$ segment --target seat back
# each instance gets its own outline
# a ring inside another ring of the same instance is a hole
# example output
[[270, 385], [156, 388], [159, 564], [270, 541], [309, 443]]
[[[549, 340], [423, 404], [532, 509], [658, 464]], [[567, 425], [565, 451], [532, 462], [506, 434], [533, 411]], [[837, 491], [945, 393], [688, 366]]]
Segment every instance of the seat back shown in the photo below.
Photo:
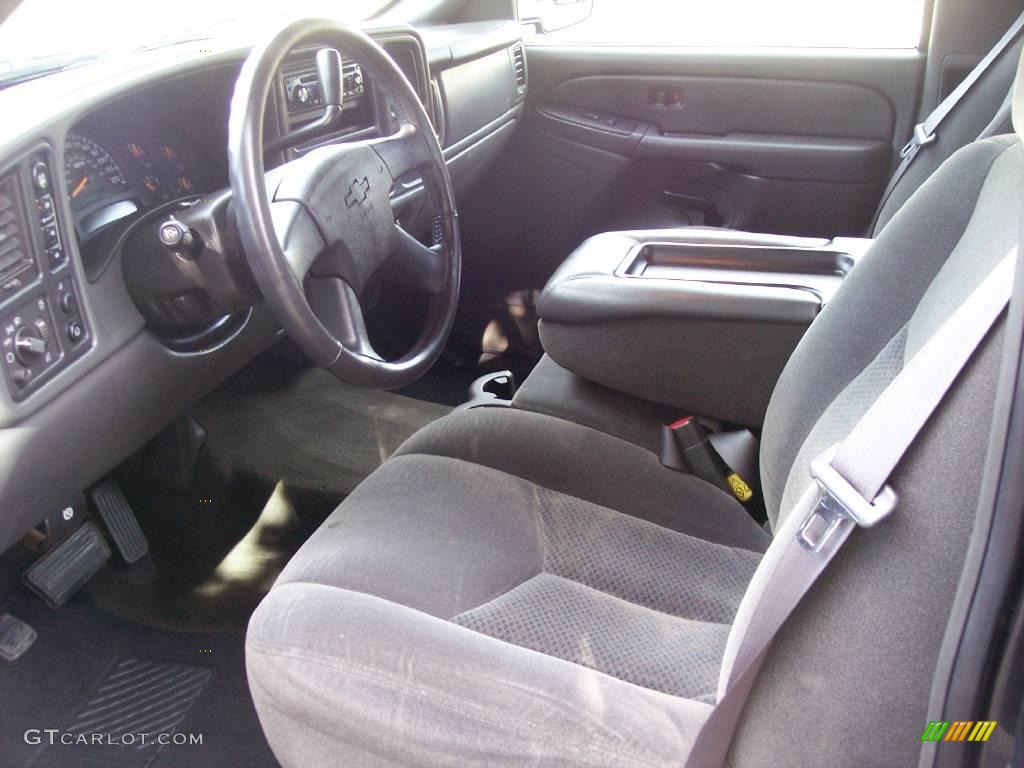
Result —
[[956, 106], [943, 123], [935, 141], [918, 155], [880, 206], [868, 237], [876, 237], [923, 183], [958, 150], [968, 144], [982, 138], [1012, 133], [1008, 96], [1012, 88], [1018, 61], [1024, 46], [1024, 35], [1019, 35], [1015, 41], [1004, 50]]
[[[1003, 334], [1001, 320], [988, 336], [892, 478], [901, 502], [892, 518], [876, 528], [857, 532], [780, 632], [753, 691], [731, 752], [733, 767], [774, 764], [772, 755], [787, 754], [787, 765], [910, 765], [916, 762], [932, 678], [974, 520], [985, 458]], [[845, 436], [905, 364], [1000, 259], [1019, 250], [1024, 199], [1024, 143], [1011, 134], [977, 142], [955, 153], [918, 191], [896, 215], [801, 342], [780, 379], [767, 414], [762, 445], [762, 480], [772, 524], [784, 519], [810, 482], [808, 461]], [[976, 719], [981, 713], [948, 713], [951, 719]], [[1014, 113], [1024, 104], [1019, 76]], [[832, 760], [821, 752], [823, 743], [833, 750]]]

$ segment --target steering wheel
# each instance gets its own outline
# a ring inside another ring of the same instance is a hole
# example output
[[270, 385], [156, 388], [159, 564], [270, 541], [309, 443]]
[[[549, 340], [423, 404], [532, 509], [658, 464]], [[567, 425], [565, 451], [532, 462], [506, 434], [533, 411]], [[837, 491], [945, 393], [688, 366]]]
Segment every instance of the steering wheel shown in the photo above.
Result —
[[[461, 270], [461, 250], [453, 191], [442, 151], [425, 110], [408, 81], [385, 51], [363, 32], [336, 21], [302, 20], [291, 23], [251, 53], [241, 70], [231, 101], [228, 144], [232, 207], [247, 261], [262, 295], [291, 339], [317, 364], [344, 381], [362, 387], [397, 388], [416, 380], [437, 360], [451, 330], [457, 304]], [[380, 90], [401, 126], [391, 137], [328, 145], [311, 151], [269, 172], [265, 172], [263, 132], [267, 100], [286, 55], [301, 43], [310, 42], [339, 49], [361, 66], [374, 87]], [[425, 324], [411, 350], [400, 359], [386, 362], [376, 353], [368, 338], [362, 307], [363, 295], [371, 279], [387, 264], [389, 277], [425, 290], [429, 295]], [[397, 179], [420, 175], [432, 213], [434, 247], [427, 247], [397, 225], [388, 196]]]

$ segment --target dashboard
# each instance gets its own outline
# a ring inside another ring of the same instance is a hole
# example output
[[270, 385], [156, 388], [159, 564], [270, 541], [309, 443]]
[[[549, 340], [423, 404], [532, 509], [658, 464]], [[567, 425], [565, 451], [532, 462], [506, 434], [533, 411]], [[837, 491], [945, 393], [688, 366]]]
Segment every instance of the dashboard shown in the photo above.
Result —
[[[0, 90], [0, 552], [35, 524], [66, 506], [281, 336], [280, 324], [257, 294], [243, 306], [224, 306], [217, 291], [215, 253], [201, 254], [189, 264], [161, 249], [156, 226], [180, 207], [230, 199], [227, 148], [228, 119], [235, 82], [250, 46], [239, 42], [212, 50], [186, 46], [112, 58]], [[434, 123], [457, 195], [465, 195], [510, 139], [525, 110], [525, 71], [519, 24], [513, 22], [475, 22], [432, 30], [401, 26], [370, 30], [410, 81]], [[329, 134], [265, 155], [268, 170], [322, 144], [390, 134], [397, 126], [386, 102], [353, 62], [344, 61], [344, 118]], [[318, 119], [314, 58], [316, 46], [295, 51], [283, 65], [267, 106], [264, 144]], [[390, 196], [394, 215], [411, 234], [427, 235], [432, 225], [420, 179], [403, 177]], [[198, 331], [186, 321], [176, 337], [154, 321], [153, 306], [187, 314], [199, 305], [210, 320]], [[168, 279], [163, 267], [177, 259], [181, 272]], [[189, 279], [209, 267], [213, 270], [196, 283]], [[244, 262], [231, 268], [245, 273]]]

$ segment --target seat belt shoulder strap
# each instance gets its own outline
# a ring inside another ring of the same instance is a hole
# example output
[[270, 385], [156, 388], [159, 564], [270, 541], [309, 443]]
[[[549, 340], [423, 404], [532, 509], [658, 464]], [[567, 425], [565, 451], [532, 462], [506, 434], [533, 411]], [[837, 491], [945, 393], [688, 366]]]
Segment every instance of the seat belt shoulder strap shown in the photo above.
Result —
[[901, 150], [899, 164], [886, 185], [871, 225], [871, 230], [875, 229], [879, 218], [889, 199], [921, 149], [935, 141], [939, 127], [971, 89], [983, 76], [1004, 51], [1011, 46], [1024, 29], [1024, 13], [1022, 13], [995, 45], [953, 91], [927, 116], [925, 120], [914, 127], [912, 138]]
[[957, 86], [926, 118], [923, 122], [916, 125], [911, 140], [900, 153], [903, 158], [912, 151], [912, 147], [920, 148], [934, 142], [939, 127], [964, 97], [984, 75], [1005, 50], [1010, 47], [1024, 29], [1024, 12], [1011, 25], [996, 44]]
[[810, 471], [813, 482], [782, 524], [746, 590], [727, 642], [719, 682], [717, 705], [702, 728], [687, 759], [686, 768], [722, 768], [738, 720], [763, 658], [777, 633], [856, 527], [873, 527], [891, 514], [898, 504], [897, 494], [887, 483], [895, 469], [1010, 300], [1017, 251], [1005, 257], [913, 357], [843, 441], [812, 461]]

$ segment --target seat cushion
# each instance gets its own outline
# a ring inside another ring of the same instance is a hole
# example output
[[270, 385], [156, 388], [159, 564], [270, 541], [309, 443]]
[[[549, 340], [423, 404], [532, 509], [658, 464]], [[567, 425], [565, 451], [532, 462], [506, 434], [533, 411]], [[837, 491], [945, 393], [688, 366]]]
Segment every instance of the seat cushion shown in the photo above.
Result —
[[447, 417], [414, 437], [350, 496], [296, 555], [251, 620], [247, 660], [254, 699], [274, 750], [284, 765], [349, 764], [481, 765], [485, 764], [662, 765], [684, 756], [712, 702], [725, 641], [739, 602], [769, 538], [729, 496], [698, 480], [666, 469], [646, 450], [601, 433], [550, 417], [502, 409], [480, 409]]

